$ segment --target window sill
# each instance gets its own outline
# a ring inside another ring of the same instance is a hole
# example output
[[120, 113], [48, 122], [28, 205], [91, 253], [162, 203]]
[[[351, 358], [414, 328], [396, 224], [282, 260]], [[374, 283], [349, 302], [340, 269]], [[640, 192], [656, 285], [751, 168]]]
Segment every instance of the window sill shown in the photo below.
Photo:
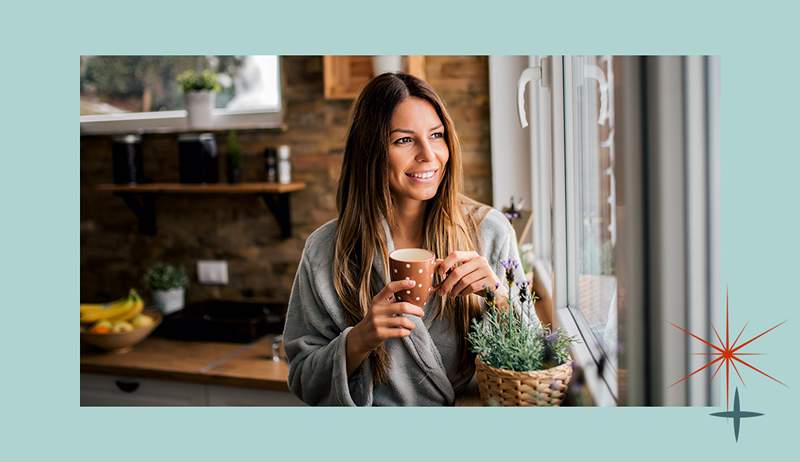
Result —
[[[571, 352], [576, 365], [583, 369], [586, 384], [593, 399], [597, 406], [617, 406], [617, 399], [614, 392], [616, 389], [616, 378], [607, 367], [604, 373], [604, 377], [599, 377], [597, 364], [588, 347], [587, 348], [586, 340], [580, 331], [572, 315], [567, 307], [562, 307], [556, 310], [556, 316], [558, 321], [558, 325], [564, 329], [568, 335], [577, 337], [582, 342], [573, 344]], [[613, 383], [613, 388], [609, 385]]]
[[189, 127], [185, 110], [154, 113], [131, 113], [93, 116], [95, 115], [80, 116], [80, 135], [106, 135], [135, 133], [139, 134], [156, 133], [177, 133], [193, 131], [208, 131], [238, 129], [272, 129], [280, 131], [286, 131], [282, 112], [254, 112], [215, 110], [213, 116], [213, 123], [207, 127]]

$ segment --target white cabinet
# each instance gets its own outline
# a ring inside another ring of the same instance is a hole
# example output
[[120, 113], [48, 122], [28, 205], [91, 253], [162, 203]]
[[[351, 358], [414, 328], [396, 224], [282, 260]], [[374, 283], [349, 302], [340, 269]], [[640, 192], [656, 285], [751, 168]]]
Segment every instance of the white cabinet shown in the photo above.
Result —
[[302, 402], [289, 392], [224, 386], [136, 377], [81, 373], [80, 392], [80, 406], [304, 406]]

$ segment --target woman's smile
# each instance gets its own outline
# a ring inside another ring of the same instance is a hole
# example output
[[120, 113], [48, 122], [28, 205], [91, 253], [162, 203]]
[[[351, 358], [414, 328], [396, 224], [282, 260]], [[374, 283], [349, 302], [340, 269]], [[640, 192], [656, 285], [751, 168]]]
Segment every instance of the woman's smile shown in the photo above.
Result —
[[419, 184], [429, 183], [438, 181], [437, 180], [439, 169], [435, 169], [431, 170], [425, 170], [413, 172], [406, 172], [406, 176], [409, 178], [412, 183]]

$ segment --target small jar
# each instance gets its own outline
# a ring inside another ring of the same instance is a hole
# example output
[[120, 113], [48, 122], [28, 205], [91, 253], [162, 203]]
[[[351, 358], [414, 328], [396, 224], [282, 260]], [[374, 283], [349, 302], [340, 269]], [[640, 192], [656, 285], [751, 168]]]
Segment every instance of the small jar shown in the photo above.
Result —
[[282, 184], [287, 184], [291, 182], [291, 170], [290, 153], [290, 149], [288, 145], [282, 145], [277, 148], [278, 158], [278, 182]]

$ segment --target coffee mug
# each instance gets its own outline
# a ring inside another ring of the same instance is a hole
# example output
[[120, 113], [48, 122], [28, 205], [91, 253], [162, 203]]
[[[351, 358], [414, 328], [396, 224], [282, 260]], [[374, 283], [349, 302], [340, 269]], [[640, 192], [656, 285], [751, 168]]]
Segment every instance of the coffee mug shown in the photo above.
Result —
[[425, 305], [429, 297], [433, 292], [433, 280], [436, 264], [435, 254], [427, 250], [418, 248], [395, 249], [389, 256], [391, 277], [392, 281], [403, 280], [412, 280], [416, 283], [414, 287], [395, 293], [395, 300], [408, 302], [421, 307]]

